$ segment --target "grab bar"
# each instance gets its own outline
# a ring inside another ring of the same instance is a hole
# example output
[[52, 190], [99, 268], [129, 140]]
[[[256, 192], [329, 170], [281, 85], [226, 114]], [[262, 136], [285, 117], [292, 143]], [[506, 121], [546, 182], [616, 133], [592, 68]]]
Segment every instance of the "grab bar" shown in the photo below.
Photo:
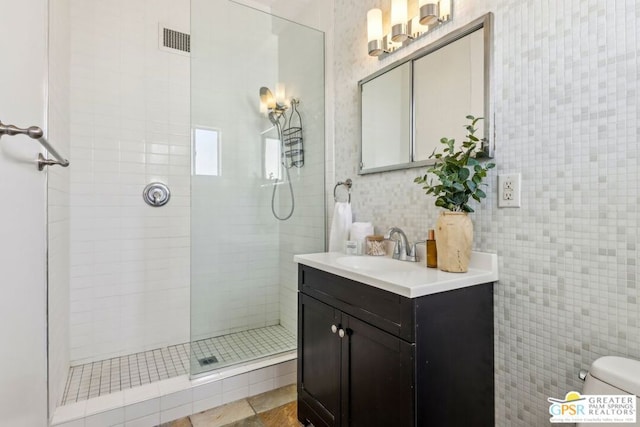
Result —
[[22, 134], [38, 141], [56, 160], [46, 159], [40, 152], [38, 155], [38, 170], [42, 171], [45, 166], [55, 165], [59, 165], [63, 167], [69, 167], [70, 162], [57, 152], [44, 137], [44, 132], [40, 127], [34, 126], [26, 128], [19, 128], [13, 125], [5, 125], [0, 120], [0, 137], [3, 135], [8, 135], [10, 136]]
[[334, 188], [333, 192], [334, 196], [334, 201], [338, 203], [338, 200], [336, 192], [338, 187], [340, 186], [344, 186], [347, 188], [348, 194], [348, 203], [352, 202], [351, 201], [351, 188], [353, 184], [352, 180], [350, 178], [345, 181], [338, 181]]

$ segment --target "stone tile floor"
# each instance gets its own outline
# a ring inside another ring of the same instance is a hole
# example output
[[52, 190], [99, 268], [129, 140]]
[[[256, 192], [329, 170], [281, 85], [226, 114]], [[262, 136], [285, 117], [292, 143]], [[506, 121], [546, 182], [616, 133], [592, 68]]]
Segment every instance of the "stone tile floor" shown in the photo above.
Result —
[[297, 421], [296, 385], [294, 384], [252, 397], [234, 402], [171, 422], [163, 424], [159, 427], [298, 427], [302, 425]]

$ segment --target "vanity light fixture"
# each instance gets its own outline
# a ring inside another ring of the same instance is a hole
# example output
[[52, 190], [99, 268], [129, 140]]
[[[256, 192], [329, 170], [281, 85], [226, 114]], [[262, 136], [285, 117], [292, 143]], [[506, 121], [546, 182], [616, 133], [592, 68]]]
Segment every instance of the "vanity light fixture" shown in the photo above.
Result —
[[451, 20], [452, 0], [419, 0], [417, 14], [409, 19], [408, 14], [408, 0], [391, 0], [391, 30], [389, 34], [384, 34], [382, 22], [383, 16], [381, 9], [372, 9], [368, 11], [367, 18], [368, 52], [370, 56], [380, 57], [392, 52], [408, 44], [442, 24]]
[[432, 25], [437, 23], [439, 18], [439, 7], [438, 2], [434, 2], [433, 0], [419, 0], [419, 20], [421, 24], [426, 25]]
[[391, 40], [395, 42], [402, 42], [409, 38], [407, 31], [408, 12], [407, 11], [407, 0], [392, 0], [391, 9]]
[[450, 20], [451, 8], [451, 2], [449, 1], [419, 0], [419, 11], [420, 23], [424, 25], [432, 25]]
[[383, 37], [382, 14], [381, 9], [374, 8], [368, 11], [367, 16], [368, 51], [370, 56], [378, 56], [385, 52]]

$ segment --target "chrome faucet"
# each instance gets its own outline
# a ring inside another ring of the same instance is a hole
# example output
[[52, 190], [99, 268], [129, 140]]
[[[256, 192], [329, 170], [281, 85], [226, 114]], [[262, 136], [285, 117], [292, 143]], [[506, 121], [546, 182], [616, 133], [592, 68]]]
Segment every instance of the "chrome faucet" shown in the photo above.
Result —
[[[388, 240], [394, 240], [395, 244], [393, 254], [393, 259], [399, 259], [397, 260], [417, 262], [415, 245], [410, 245], [408, 241], [407, 237], [403, 230], [397, 227], [391, 227], [385, 234], [384, 238]], [[399, 239], [392, 239], [392, 237], [397, 234], [399, 237]]]

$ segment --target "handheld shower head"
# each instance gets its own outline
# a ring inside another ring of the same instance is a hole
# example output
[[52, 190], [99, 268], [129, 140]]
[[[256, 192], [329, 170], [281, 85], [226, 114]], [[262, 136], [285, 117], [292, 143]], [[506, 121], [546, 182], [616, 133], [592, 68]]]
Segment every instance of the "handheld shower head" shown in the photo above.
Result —
[[268, 116], [268, 117], [270, 121], [273, 125], [279, 126], [280, 123], [279, 120], [282, 115], [272, 110], [273, 111], [269, 111]]

